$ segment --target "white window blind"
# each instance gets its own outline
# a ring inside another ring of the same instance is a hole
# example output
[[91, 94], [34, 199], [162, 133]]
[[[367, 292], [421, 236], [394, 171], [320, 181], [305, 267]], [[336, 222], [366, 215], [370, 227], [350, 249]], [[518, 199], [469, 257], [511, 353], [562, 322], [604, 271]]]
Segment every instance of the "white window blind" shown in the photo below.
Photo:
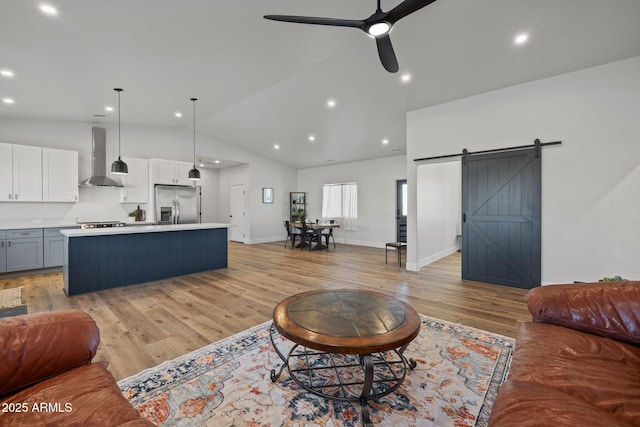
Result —
[[339, 218], [343, 220], [342, 228], [346, 230], [356, 230], [357, 208], [357, 183], [345, 183], [343, 184], [324, 184], [323, 189], [322, 218]]

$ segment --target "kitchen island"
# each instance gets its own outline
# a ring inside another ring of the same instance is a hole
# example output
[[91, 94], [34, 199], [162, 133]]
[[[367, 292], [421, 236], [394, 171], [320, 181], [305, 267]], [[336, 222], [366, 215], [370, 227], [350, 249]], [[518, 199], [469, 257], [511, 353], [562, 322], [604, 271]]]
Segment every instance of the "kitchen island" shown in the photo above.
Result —
[[64, 290], [68, 296], [100, 290], [164, 279], [177, 276], [227, 267], [227, 229], [230, 224], [214, 223], [196, 224], [151, 225], [73, 230], [61, 230], [64, 237], [64, 257], [63, 264]]

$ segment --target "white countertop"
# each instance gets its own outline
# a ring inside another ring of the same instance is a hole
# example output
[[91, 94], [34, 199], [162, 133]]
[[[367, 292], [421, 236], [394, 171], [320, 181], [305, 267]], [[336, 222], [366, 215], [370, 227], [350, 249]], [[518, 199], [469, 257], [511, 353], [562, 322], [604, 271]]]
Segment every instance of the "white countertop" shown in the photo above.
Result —
[[6, 220], [0, 221], [0, 230], [32, 229], [45, 228], [77, 227], [81, 226], [74, 220], [52, 219], [44, 219], [42, 220], [33, 220], [29, 221], [21, 220]]
[[164, 232], [221, 228], [227, 228], [231, 226], [230, 224], [220, 223], [198, 223], [194, 224], [180, 224], [158, 225], [135, 225], [119, 227], [84, 229], [62, 230], [61, 233], [68, 237], [77, 237], [94, 236], [107, 235], [130, 234], [143, 233]]

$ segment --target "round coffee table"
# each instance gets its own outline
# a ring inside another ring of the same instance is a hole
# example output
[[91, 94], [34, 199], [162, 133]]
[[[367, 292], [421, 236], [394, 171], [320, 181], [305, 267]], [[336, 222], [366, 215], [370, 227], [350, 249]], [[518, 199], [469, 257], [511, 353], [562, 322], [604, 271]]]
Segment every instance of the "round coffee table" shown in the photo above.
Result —
[[[271, 330], [271, 340], [275, 350], [284, 363], [277, 372], [274, 368], [271, 372], [272, 381], [277, 381], [285, 367], [294, 381], [304, 389], [324, 398], [350, 402], [359, 402], [362, 410], [362, 417], [364, 425], [371, 425], [368, 401], [382, 397], [396, 390], [404, 380], [408, 369], [412, 369], [417, 365], [413, 359], [407, 360], [403, 353], [411, 341], [418, 335], [420, 328], [420, 318], [416, 311], [406, 303], [378, 292], [346, 289], [303, 292], [285, 299], [274, 308]], [[277, 333], [294, 343], [285, 356], [278, 347], [276, 337]]]

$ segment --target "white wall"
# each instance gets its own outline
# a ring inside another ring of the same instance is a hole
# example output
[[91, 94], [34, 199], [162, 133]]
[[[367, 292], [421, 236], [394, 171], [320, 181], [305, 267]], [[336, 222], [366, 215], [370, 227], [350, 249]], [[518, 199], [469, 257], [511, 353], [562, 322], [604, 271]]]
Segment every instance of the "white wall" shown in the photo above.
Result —
[[[250, 238], [248, 243], [262, 243], [266, 242], [284, 240], [286, 233], [282, 222], [289, 218], [289, 193], [297, 190], [297, 172], [292, 168], [282, 168], [273, 163], [266, 161], [261, 163], [252, 163], [250, 167], [251, 181], [249, 188], [249, 208], [251, 213]], [[274, 204], [262, 204], [262, 187], [274, 188]]]
[[395, 241], [395, 222], [396, 180], [406, 179], [406, 160], [404, 156], [396, 156], [386, 158], [343, 164], [339, 164], [314, 168], [302, 169], [298, 171], [298, 184], [297, 191], [306, 192], [308, 219], [321, 218], [322, 206], [322, 188], [324, 184], [352, 182], [358, 182], [358, 210], [357, 231], [334, 230], [336, 241], [351, 244], [376, 247], [384, 247], [385, 242]]
[[198, 168], [201, 172], [201, 179], [198, 184], [201, 188], [202, 197], [201, 202], [201, 221], [205, 223], [214, 222], [229, 222], [219, 217], [220, 198], [219, 191], [219, 169]]
[[417, 251], [418, 269], [458, 251], [457, 237], [460, 233], [461, 199], [461, 163], [458, 159], [453, 161], [439, 162], [419, 165], [416, 176], [417, 190], [416, 210], [417, 218]]
[[542, 283], [570, 282], [574, 280], [590, 281], [617, 274], [631, 278], [640, 278], [640, 264], [638, 260], [638, 243], [640, 239], [640, 227], [637, 223], [640, 201], [638, 190], [640, 183], [640, 123], [638, 119], [640, 100], [640, 56], [626, 60], [516, 86], [408, 113], [407, 169], [409, 189], [408, 259], [407, 268], [417, 269], [416, 231], [417, 223], [416, 189], [417, 169], [413, 159], [459, 152], [465, 147], [471, 151], [532, 143], [536, 137], [546, 141], [562, 140], [562, 145], [543, 149], [542, 162]]

